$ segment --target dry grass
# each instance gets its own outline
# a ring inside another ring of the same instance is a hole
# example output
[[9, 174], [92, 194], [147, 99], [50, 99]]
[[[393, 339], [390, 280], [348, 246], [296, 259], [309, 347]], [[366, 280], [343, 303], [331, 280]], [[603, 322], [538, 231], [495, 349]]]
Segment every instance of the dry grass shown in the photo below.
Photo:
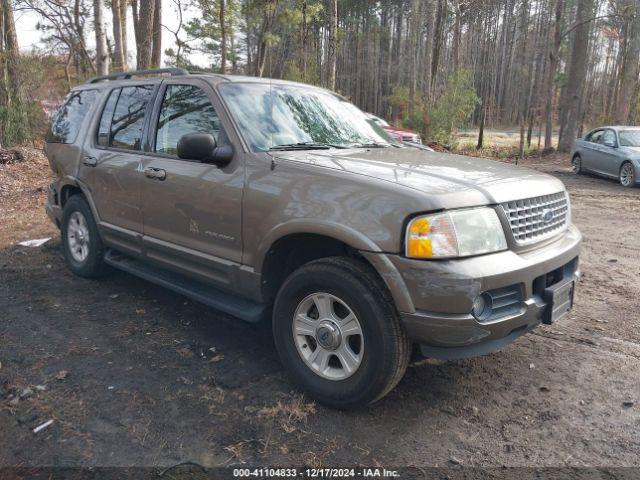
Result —
[[44, 208], [47, 187], [53, 177], [47, 160], [41, 150], [29, 148], [18, 149], [23, 159], [0, 165], [0, 222], [11, 227], [0, 230], [0, 249], [22, 240], [37, 237], [54, 235], [56, 231], [55, 227], [47, 218]]
[[309, 416], [316, 413], [315, 403], [306, 403], [303, 395], [295, 395], [288, 401], [284, 402], [279, 400], [275, 405], [269, 407], [265, 407], [257, 413], [260, 418], [277, 421], [285, 432], [291, 433], [297, 430], [299, 424], [306, 424]]

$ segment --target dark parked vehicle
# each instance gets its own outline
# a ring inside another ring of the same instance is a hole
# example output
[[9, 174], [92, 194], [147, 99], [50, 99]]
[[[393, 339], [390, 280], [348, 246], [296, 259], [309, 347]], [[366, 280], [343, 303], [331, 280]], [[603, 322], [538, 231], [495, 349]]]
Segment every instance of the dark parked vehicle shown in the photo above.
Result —
[[623, 187], [634, 187], [640, 179], [640, 128], [627, 126], [613, 126], [599, 128], [593, 130], [583, 137], [576, 140], [574, 150], [571, 155], [572, 161], [572, 168], [575, 173], [588, 172], [611, 178], [617, 178]]
[[249, 322], [272, 321], [275, 344], [284, 366], [294, 380], [321, 403], [342, 409], [370, 403], [386, 395], [403, 376], [414, 345], [431, 358], [461, 358], [494, 352], [540, 324], [560, 320], [572, 307], [581, 235], [572, 223], [569, 197], [562, 183], [549, 175], [503, 163], [426, 151], [394, 143], [368, 120], [367, 116], [340, 96], [319, 88], [283, 81], [220, 75], [189, 74], [179, 68], [101, 76], [73, 89], [53, 121], [45, 149], [56, 178], [49, 190], [46, 211], [61, 231], [63, 250], [69, 268], [79, 276], [96, 277], [115, 267], [178, 292]]

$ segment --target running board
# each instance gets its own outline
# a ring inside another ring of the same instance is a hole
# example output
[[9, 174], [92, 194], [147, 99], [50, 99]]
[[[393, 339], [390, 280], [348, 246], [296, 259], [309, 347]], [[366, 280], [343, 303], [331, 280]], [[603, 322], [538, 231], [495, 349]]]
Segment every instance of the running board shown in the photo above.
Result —
[[185, 276], [122, 254], [113, 250], [107, 250], [104, 259], [106, 263], [118, 269], [176, 292], [211, 307], [248, 322], [258, 322], [269, 317], [270, 309], [268, 305], [252, 301], [223, 291], [211, 286]]

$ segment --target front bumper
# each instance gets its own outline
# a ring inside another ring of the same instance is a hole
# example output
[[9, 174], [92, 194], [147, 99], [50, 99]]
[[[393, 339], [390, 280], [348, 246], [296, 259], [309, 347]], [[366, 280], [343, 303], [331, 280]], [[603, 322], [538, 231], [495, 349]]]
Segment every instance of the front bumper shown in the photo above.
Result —
[[[549, 304], [545, 299], [545, 292], [553, 285], [575, 281], [579, 278], [578, 263], [581, 235], [573, 225], [568, 230], [552, 243], [524, 252], [507, 251], [463, 259], [439, 261], [423, 261], [410, 259], [396, 255], [386, 255], [397, 273], [395, 282], [386, 281], [395, 299], [399, 292], [393, 292], [393, 288], [399, 288], [400, 278], [414, 308], [399, 308], [402, 320], [411, 340], [419, 345], [426, 356], [437, 358], [461, 358], [486, 354], [499, 349], [548, 319]], [[470, 314], [475, 298], [483, 292], [496, 292], [500, 295], [507, 295], [512, 302], [499, 316], [480, 321]], [[393, 276], [383, 274], [383, 278], [387, 279]]]

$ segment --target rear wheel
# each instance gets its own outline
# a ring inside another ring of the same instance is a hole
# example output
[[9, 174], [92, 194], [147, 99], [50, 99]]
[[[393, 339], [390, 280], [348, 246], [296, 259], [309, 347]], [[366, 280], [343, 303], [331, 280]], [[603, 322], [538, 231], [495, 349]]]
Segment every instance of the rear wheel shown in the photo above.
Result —
[[635, 170], [631, 162], [625, 162], [622, 166], [619, 173], [619, 181], [622, 186], [627, 187], [633, 187], [635, 184]]
[[82, 195], [73, 195], [66, 203], [63, 210], [61, 233], [64, 256], [67, 264], [73, 273], [85, 277], [95, 277], [104, 274], [108, 269], [103, 260], [104, 254], [104, 247], [100, 237], [90, 207]]
[[582, 171], [581, 159], [580, 155], [576, 154], [572, 159], [571, 165], [572, 167], [572, 172], [576, 174], [580, 174]]
[[320, 403], [336, 408], [352, 408], [374, 402], [388, 393], [403, 376], [409, 359], [410, 345], [386, 287], [368, 265], [356, 260], [339, 257], [332, 257], [311, 262], [301, 267], [289, 276], [278, 293], [274, 308], [273, 326], [274, 340], [283, 364], [292, 379]]

